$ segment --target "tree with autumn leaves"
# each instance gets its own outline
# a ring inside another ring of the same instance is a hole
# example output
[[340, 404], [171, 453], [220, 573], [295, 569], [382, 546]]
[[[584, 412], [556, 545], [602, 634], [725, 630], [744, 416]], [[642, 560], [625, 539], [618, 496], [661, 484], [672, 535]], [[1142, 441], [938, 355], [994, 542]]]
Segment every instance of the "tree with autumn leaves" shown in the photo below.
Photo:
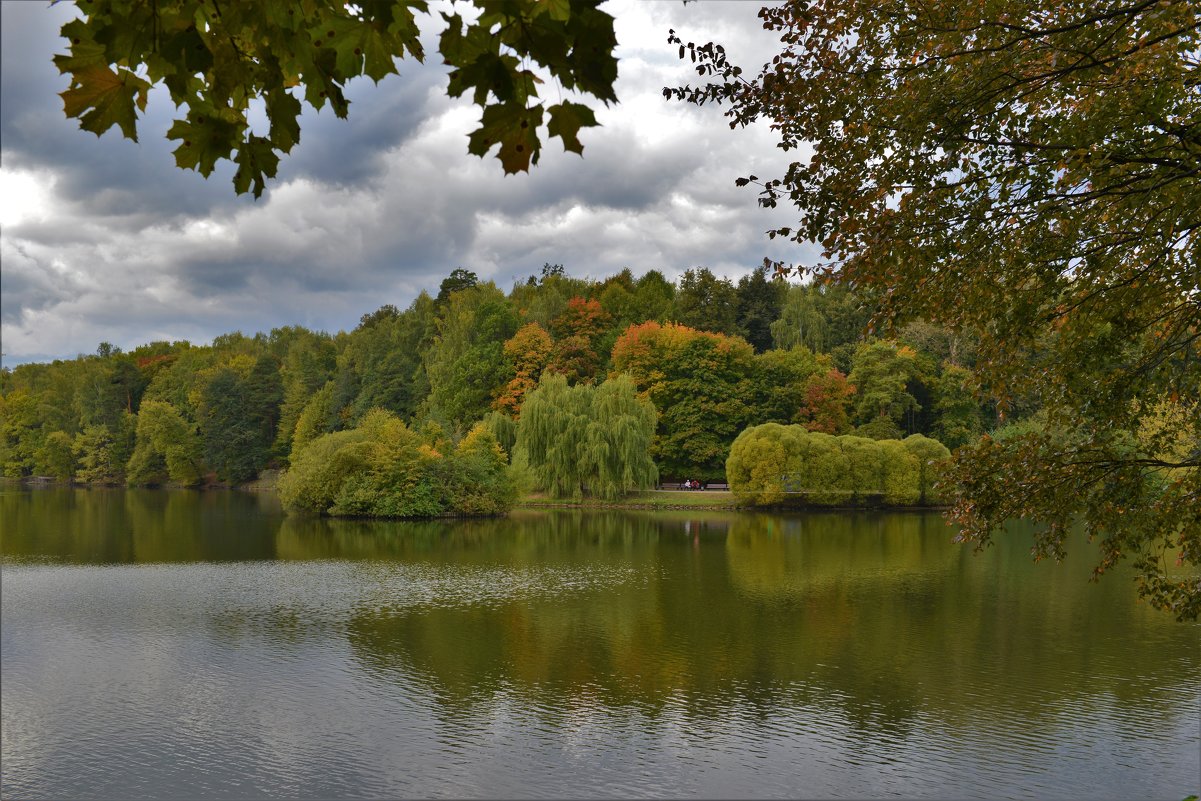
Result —
[[[900, 0], [790, 0], [759, 11], [765, 28], [779, 35], [780, 48], [756, 74], [730, 62], [721, 46], [669, 39], [708, 83], [665, 89], [667, 97], [723, 105], [732, 128], [766, 119], [785, 150], [807, 149], [781, 176], [739, 178], [739, 184], [759, 186], [761, 205], [794, 204], [799, 221], [769, 235], [821, 244], [822, 260], [799, 270], [879, 297], [874, 327], [882, 333], [918, 317], [977, 340], [974, 385], [1003, 421], [1031, 400], [1043, 410], [1038, 424], [976, 441], [956, 458], [953, 519], [962, 525], [962, 539], [983, 545], [1011, 518], [1040, 523], [1035, 555], [1061, 559], [1067, 532], [1079, 525], [1101, 545], [1098, 575], [1127, 558], [1138, 568], [1141, 595], [1184, 620], [1201, 612], [1201, 416], [1194, 402], [1201, 382], [1201, 106], [1197, 86], [1201, 40], [1201, 5], [1173, 0], [914, 4]], [[1175, 408], [1188, 447], [1167, 457], [1140, 438], [1149, 409]]]

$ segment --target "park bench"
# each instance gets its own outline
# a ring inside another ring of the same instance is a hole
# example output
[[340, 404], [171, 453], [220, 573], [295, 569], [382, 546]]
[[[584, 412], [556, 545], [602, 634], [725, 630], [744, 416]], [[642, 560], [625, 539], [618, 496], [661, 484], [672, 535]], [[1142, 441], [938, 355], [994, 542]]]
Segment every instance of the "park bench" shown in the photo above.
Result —
[[[680, 491], [682, 490], [687, 491], [684, 487], [682, 482], [664, 482], [659, 485], [659, 490]], [[721, 482], [712, 482], [707, 484], [701, 489], [719, 491], [725, 491], [729, 488], [727, 483]]]

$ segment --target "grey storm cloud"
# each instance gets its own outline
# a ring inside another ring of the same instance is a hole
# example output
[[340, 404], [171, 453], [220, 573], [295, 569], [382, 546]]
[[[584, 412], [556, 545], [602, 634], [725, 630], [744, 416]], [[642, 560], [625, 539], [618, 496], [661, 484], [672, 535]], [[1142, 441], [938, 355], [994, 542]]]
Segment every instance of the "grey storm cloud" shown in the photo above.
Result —
[[153, 91], [137, 144], [112, 131], [97, 139], [63, 116], [59, 93], [67, 84], [50, 59], [62, 50], [57, 29], [77, 11], [69, 4], [2, 3], [0, 177], [5, 188], [0, 233], [4, 351], [9, 364], [92, 351], [101, 340], [127, 347], [165, 338], [202, 342], [234, 329], [250, 333], [292, 323], [331, 331], [355, 326], [360, 316], [387, 302], [403, 307], [459, 265], [508, 288], [549, 262], [564, 264], [570, 274], [600, 278], [628, 266], [637, 274], [656, 268], [672, 276], [698, 264], [737, 278], [768, 257], [795, 262], [811, 254], [809, 249], [764, 237], [765, 230], [794, 222], [789, 209], [760, 210], [753, 190], [733, 186], [738, 176], [780, 174], [795, 155], [779, 151], [765, 126], [732, 131], [719, 110], [666, 102], [661, 88], [699, 80], [666, 42], [669, 27], [698, 42], [719, 37], [746, 68], [756, 68], [774, 53], [771, 37], [762, 31], [754, 2], [652, 3], [616, 0], [604, 6], [617, 17], [620, 69], [617, 105], [597, 110], [601, 128], [583, 131], [584, 156], [563, 152], [558, 140], [545, 142], [540, 164], [527, 175], [504, 176], [497, 160], [467, 154], [467, 134], [478, 121], [479, 109], [445, 95], [446, 68], [438, 63], [435, 29], [424, 31], [429, 63], [400, 62], [401, 76], [351, 82], [349, 120], [305, 108], [300, 141], [260, 200], [233, 195], [228, 164], [208, 178], [174, 167], [173, 144], [164, 138], [175, 110], [164, 93]]

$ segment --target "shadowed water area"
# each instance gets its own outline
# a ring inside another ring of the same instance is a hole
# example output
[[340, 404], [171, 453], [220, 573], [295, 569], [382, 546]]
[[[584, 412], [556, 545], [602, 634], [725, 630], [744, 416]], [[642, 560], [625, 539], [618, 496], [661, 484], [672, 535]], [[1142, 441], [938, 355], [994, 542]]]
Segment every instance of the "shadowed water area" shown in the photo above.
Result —
[[1019, 527], [982, 555], [951, 542], [952, 531], [933, 513], [831, 513], [800, 515], [729, 513], [516, 512], [507, 519], [410, 523], [325, 520], [285, 516], [272, 496], [230, 492], [5, 489], [0, 495], [2, 590], [1, 775], [3, 797], [594, 797], [598, 796], [1184, 798], [1201, 783], [1201, 627], [1177, 623], [1137, 602], [1130, 573], [1121, 570], [1091, 584], [1092, 546], [1076, 541], [1063, 565], [1031, 563], [1029, 534]]

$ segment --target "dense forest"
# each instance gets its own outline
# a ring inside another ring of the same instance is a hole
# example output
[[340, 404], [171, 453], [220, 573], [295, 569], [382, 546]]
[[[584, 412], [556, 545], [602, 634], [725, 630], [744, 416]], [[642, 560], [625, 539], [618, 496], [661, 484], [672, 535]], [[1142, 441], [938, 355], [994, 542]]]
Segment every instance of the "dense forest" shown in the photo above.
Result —
[[[333, 334], [292, 326], [250, 336], [234, 331], [203, 347], [183, 341], [146, 343], [127, 353], [103, 342], [93, 354], [46, 364], [23, 364], [0, 374], [0, 462], [8, 477], [46, 476], [86, 483], [148, 485], [236, 484], [252, 480], [265, 469], [297, 466], [303, 449], [331, 433], [348, 432], [322, 446], [329, 455], [370, 447], [377, 461], [394, 451], [444, 458], [412, 481], [446, 487], [445, 471], [469, 470], [453, 460], [456, 454], [471, 454], [479, 471], [497, 447], [510, 452], [520, 431], [544, 457], [526, 462], [535, 483], [557, 494], [612, 494], [659, 479], [723, 480], [732, 442], [748, 427], [772, 422], [825, 434], [886, 440], [921, 434], [955, 448], [1004, 423], [1036, 412], [1035, 403], [1010, 405], [1004, 419], [972, 382], [974, 343], [918, 320], [878, 338], [867, 326], [876, 305], [871, 297], [838, 286], [780, 283], [760, 268], [734, 282], [701, 268], [686, 271], [676, 284], [654, 269], [637, 278], [628, 270], [599, 281], [571, 277], [556, 264], [504, 291], [463, 268], [452, 271], [433, 296], [423, 292], [403, 311], [390, 304], [364, 315], [355, 330]], [[654, 463], [607, 469], [598, 455], [592, 478], [563, 474], [580, 460], [554, 459], [553, 446], [579, 430], [580, 447], [608, 455], [637, 442]], [[341, 501], [361, 511], [375, 508], [361, 486]], [[522, 414], [531, 392], [546, 394], [536, 413]], [[333, 505], [336, 492], [327, 489], [323, 502]]]

